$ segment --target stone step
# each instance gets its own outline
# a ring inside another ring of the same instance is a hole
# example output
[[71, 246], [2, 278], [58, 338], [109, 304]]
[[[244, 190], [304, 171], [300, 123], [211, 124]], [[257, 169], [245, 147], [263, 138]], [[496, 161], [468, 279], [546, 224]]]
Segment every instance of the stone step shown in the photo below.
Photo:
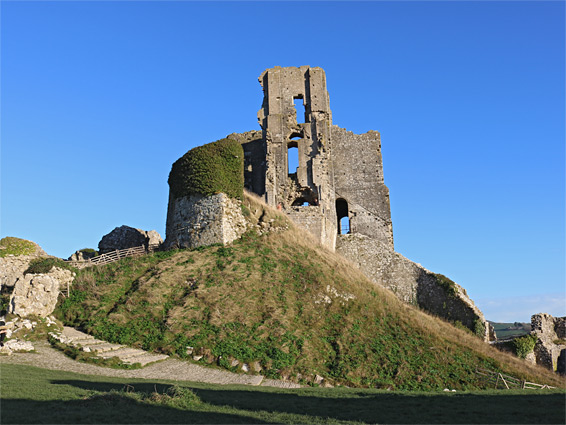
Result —
[[65, 327], [62, 334], [65, 338], [67, 344], [77, 347], [87, 348], [99, 357], [107, 359], [113, 357], [117, 357], [123, 362], [127, 364], [132, 364], [139, 363], [143, 366], [158, 361], [163, 360], [169, 357], [163, 354], [157, 354], [149, 353], [140, 349], [129, 347], [123, 345], [115, 344], [99, 340], [90, 335], [69, 327]]
[[62, 333], [65, 337], [70, 338], [90, 338], [94, 339], [94, 337], [83, 332], [77, 330], [73, 328], [65, 326]]
[[151, 354], [147, 352], [141, 355], [129, 357], [121, 361], [127, 364], [131, 364], [140, 363], [142, 367], [147, 365], [147, 364], [166, 359], [169, 357], [163, 354]]
[[124, 347], [123, 345], [114, 344], [105, 342], [106, 343], [98, 344], [99, 343], [93, 344], [83, 344], [82, 346], [83, 348], [87, 347], [92, 351], [90, 352], [103, 353], [117, 350]]
[[106, 343], [105, 341], [96, 339], [94, 338], [82, 338], [78, 339], [70, 338], [72, 339], [67, 339], [67, 343], [74, 346], [82, 345], [80, 346], [93, 345]]
[[99, 353], [99, 357], [105, 358], [118, 357], [123, 361], [131, 357], [137, 356], [147, 353], [140, 349], [132, 348], [124, 346], [116, 350], [105, 352]]

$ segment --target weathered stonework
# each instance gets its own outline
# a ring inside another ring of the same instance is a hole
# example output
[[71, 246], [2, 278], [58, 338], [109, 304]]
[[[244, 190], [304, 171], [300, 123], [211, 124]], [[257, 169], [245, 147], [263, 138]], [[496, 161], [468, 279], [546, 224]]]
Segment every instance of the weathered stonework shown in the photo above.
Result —
[[[285, 212], [292, 211], [295, 218], [301, 217], [301, 212], [298, 208], [309, 205], [303, 224], [313, 223], [314, 227], [306, 227], [320, 240], [323, 245], [333, 250], [336, 236], [336, 220], [332, 165], [330, 154], [331, 127], [332, 121], [324, 71], [320, 68], [303, 67], [297, 68], [291, 67], [285, 68], [277, 67], [267, 70], [259, 77], [264, 93], [264, 102], [258, 114], [258, 120], [262, 129], [262, 140], [265, 147], [265, 187], [257, 193], [264, 197], [268, 204]], [[298, 166], [295, 173], [289, 173], [288, 152], [290, 148], [298, 148]], [[300, 115], [294, 104], [295, 99], [304, 105], [304, 115]], [[319, 215], [319, 219], [311, 220], [314, 213]]]
[[109, 233], [103, 236], [98, 245], [99, 252], [102, 254], [117, 250], [138, 247], [143, 245], [147, 249], [151, 246], [155, 247], [160, 245], [164, 241], [156, 230], [146, 231], [123, 225], [114, 229]]
[[[364, 134], [358, 135], [334, 125], [332, 125], [332, 157], [334, 173], [334, 190], [337, 201], [337, 216], [347, 215], [350, 223], [349, 228], [350, 233], [362, 234], [386, 244], [389, 249], [394, 250], [392, 224], [390, 210], [389, 190], [384, 183], [380, 134], [376, 131], [370, 131]], [[339, 210], [341, 205], [346, 205], [346, 210], [341, 215]]]
[[210, 196], [205, 196], [197, 194], [178, 198], [170, 197], [166, 228], [166, 239], [164, 243], [165, 249], [178, 248], [194, 248], [218, 243], [227, 244], [240, 237], [247, 230], [247, 224], [242, 212], [240, 201], [230, 198], [222, 193]]
[[8, 292], [12, 291], [18, 280], [23, 279], [25, 270], [29, 267], [30, 262], [40, 257], [36, 256], [10, 256], [8, 257], [0, 258], [0, 292]]
[[554, 317], [545, 313], [539, 313], [531, 317], [531, 334], [536, 335], [538, 339], [534, 349], [534, 355], [536, 363], [556, 372], [562, 374], [566, 374], [566, 317]]
[[32, 315], [41, 317], [45, 317], [51, 314], [55, 308], [60, 290], [63, 286], [65, 288], [74, 280], [74, 273], [70, 271], [54, 267], [49, 273], [43, 274], [27, 274], [16, 282], [9, 303], [8, 313], [15, 314], [21, 317], [26, 317]]
[[389, 248], [388, 244], [361, 234], [338, 235], [336, 247], [336, 252], [353, 262], [370, 280], [391, 290], [404, 302], [418, 306], [434, 314], [449, 320], [458, 321], [471, 330], [475, 329], [477, 320], [483, 323], [484, 331], [483, 337], [486, 341], [495, 339], [493, 329], [462, 287], [454, 283], [448, 286], [440, 285], [437, 275]]

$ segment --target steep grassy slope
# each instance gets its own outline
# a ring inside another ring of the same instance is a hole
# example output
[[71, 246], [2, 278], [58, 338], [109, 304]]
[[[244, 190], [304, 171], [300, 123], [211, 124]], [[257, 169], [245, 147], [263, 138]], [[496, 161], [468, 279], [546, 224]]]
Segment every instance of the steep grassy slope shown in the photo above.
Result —
[[335, 384], [401, 389], [462, 389], [483, 388], [474, 372], [477, 366], [495, 369], [536, 382], [560, 385], [560, 381], [552, 375], [491, 348], [474, 336], [402, 303], [390, 292], [371, 283], [346, 261], [314, 244], [304, 232], [297, 229], [283, 216], [247, 195], [243, 209], [252, 221], [259, 221], [264, 232], [260, 237], [254, 229], [230, 247], [213, 246], [195, 250], [161, 252], [138, 259], [127, 259], [104, 267], [81, 270], [70, 297], [59, 306], [57, 315], [68, 324], [79, 326], [100, 338], [190, 358], [186, 347], [193, 347], [193, 354], [202, 354], [205, 362], [237, 371], [244, 362], [269, 377], [284, 377], [303, 382], [312, 382], [317, 374]]

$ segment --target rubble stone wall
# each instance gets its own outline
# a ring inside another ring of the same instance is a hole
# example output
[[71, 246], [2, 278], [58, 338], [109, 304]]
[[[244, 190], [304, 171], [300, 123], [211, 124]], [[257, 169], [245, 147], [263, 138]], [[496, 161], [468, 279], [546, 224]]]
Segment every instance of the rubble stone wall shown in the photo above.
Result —
[[562, 374], [566, 374], [566, 317], [554, 317], [549, 314], [542, 313], [531, 316], [531, 334], [538, 336], [536, 345], [535, 343], [534, 354], [536, 363], [556, 372]]
[[26, 317], [32, 315], [40, 317], [46, 317], [52, 313], [56, 306], [59, 294], [61, 288], [66, 288], [67, 284], [71, 284], [74, 278], [74, 273], [70, 271], [54, 267], [49, 273], [43, 274], [27, 274], [17, 281], [11, 296], [9, 304], [8, 313], [15, 314], [21, 317]]
[[194, 248], [218, 243], [227, 244], [240, 237], [247, 229], [246, 221], [241, 210], [241, 202], [230, 198], [222, 193], [210, 196], [192, 195], [176, 198], [170, 196], [166, 228], [166, 238], [164, 245], [166, 249], [179, 248]]
[[371, 280], [378, 285], [386, 287], [396, 294], [398, 298], [406, 303], [412, 304], [449, 321], [458, 321], [471, 330], [475, 330], [477, 320], [483, 323], [485, 331], [483, 337], [487, 341], [495, 338], [489, 324], [462, 287], [448, 280], [444, 281], [437, 275], [427, 270], [420, 265], [409, 260], [400, 254], [390, 249], [388, 244], [361, 234], [338, 235], [336, 246], [336, 252], [351, 261]]
[[[324, 70], [316, 67], [303, 66], [301, 67], [276, 67], [266, 70], [259, 78], [264, 94], [263, 106], [258, 112], [258, 120], [262, 129], [262, 137], [265, 149], [265, 172], [264, 189], [255, 192], [259, 195], [263, 195], [269, 205], [280, 208], [284, 212], [292, 212], [296, 218], [302, 213], [291, 208], [305, 203], [319, 210], [319, 215], [326, 217], [325, 228], [332, 227], [334, 231], [328, 230], [328, 234], [337, 233], [332, 163], [330, 156], [331, 124], [332, 120]], [[320, 233], [321, 227], [306, 228], [327, 247], [334, 251], [334, 237], [328, 237], [326, 232]], [[288, 153], [291, 148], [298, 148], [298, 166], [295, 172], [289, 173], [289, 157]], [[296, 100], [304, 106], [304, 115], [295, 106]], [[311, 220], [305, 217], [304, 224]]]
[[363, 234], [385, 243], [393, 250], [393, 234], [390, 210], [389, 190], [384, 184], [380, 134], [376, 131], [372, 131], [359, 135], [334, 125], [332, 125], [332, 156], [334, 176], [335, 195], [337, 199], [344, 199], [348, 205], [351, 232]]

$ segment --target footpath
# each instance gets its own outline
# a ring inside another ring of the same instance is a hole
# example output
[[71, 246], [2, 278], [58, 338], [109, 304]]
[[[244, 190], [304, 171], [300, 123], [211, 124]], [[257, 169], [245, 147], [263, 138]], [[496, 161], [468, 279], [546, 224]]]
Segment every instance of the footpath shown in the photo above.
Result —
[[260, 375], [239, 374], [203, 366], [172, 358], [165, 355], [151, 353], [117, 344], [112, 344], [95, 338], [72, 328], [65, 327], [60, 337], [61, 342], [77, 347], [82, 347], [83, 351], [95, 353], [99, 356], [105, 358], [118, 357], [122, 362], [130, 364], [139, 363], [144, 367], [140, 369], [116, 369], [80, 362], [73, 360], [54, 348], [46, 341], [34, 342], [35, 352], [14, 353], [9, 356], [0, 356], [0, 364], [23, 364], [51, 370], [58, 370], [100, 376], [198, 382], [218, 384], [236, 384], [285, 388], [300, 388], [298, 384], [290, 382], [268, 379]]

